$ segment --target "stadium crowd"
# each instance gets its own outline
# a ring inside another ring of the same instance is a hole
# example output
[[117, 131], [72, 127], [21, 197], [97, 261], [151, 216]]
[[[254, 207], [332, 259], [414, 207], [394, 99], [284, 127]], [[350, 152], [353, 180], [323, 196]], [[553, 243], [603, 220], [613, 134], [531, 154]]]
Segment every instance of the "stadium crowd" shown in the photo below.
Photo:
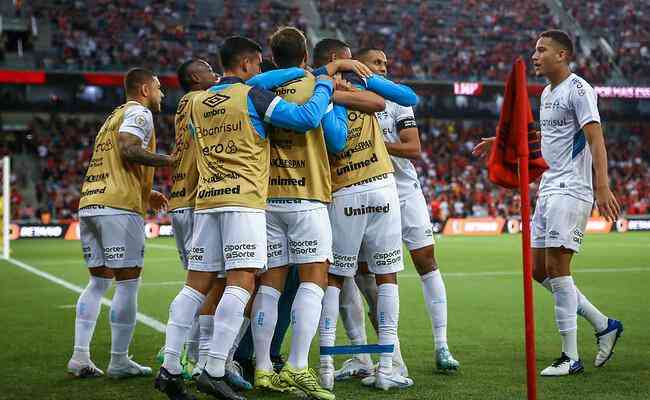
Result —
[[[204, 12], [200, 0], [165, 0], [153, 7], [140, 0], [112, 0], [56, 1], [34, 0], [22, 12], [35, 15], [41, 23], [49, 24], [52, 38], [49, 50], [38, 56], [39, 67], [61, 70], [122, 70], [136, 64], [162, 71], [172, 71], [177, 60], [197, 54], [218, 67], [217, 45], [226, 36], [234, 32], [257, 39], [264, 45], [273, 27], [290, 24], [304, 30], [307, 22], [297, 7], [267, 0], [220, 0], [211, 12]], [[542, 1], [531, 2], [487, 0], [483, 1], [439, 0], [416, 2], [405, 0], [324, 0], [317, 3], [322, 22], [320, 27], [332, 31], [341, 30], [355, 47], [383, 46], [391, 56], [393, 77], [403, 79], [503, 80], [509, 70], [510, 62], [517, 54], [531, 54], [531, 44], [539, 32], [551, 26], [558, 26], [558, 21]], [[616, 63], [625, 78], [631, 81], [647, 80], [650, 75], [649, 30], [650, 6], [643, 0], [602, 2], [569, 0], [564, 2], [564, 6], [582, 26], [596, 37], [605, 36], [612, 44], [616, 55], [610, 57], [597, 47], [587, 56], [579, 50], [572, 69], [592, 83], [604, 83], [613, 75], [612, 63]]]
[[[422, 157], [416, 164], [425, 195], [430, 203], [432, 220], [442, 222], [451, 217], [482, 216], [501, 216], [506, 217], [519, 214], [519, 197], [513, 192], [497, 187], [489, 182], [485, 163], [471, 156], [471, 149], [481, 138], [494, 132], [496, 121], [450, 120], [428, 120], [420, 120], [420, 133], [422, 141]], [[34, 145], [29, 147], [38, 165], [36, 182], [32, 183], [36, 188], [36, 204], [26, 202], [19, 190], [12, 195], [14, 218], [37, 220], [44, 214], [62, 220], [75, 219], [83, 176], [91, 157], [94, 137], [101, 124], [101, 119], [83, 120], [78, 118], [53, 115], [48, 118], [34, 118], [30, 128]], [[622, 205], [625, 214], [645, 214], [650, 213], [650, 138], [650, 129], [639, 124], [607, 124], [605, 128], [610, 164], [610, 174], [617, 197]], [[156, 118], [158, 149], [161, 153], [169, 153], [173, 134], [173, 115]], [[170, 169], [162, 168], [157, 170], [156, 185], [168, 194], [171, 186]], [[15, 171], [18, 188], [27, 183], [28, 178], [22, 175], [23, 171]]]

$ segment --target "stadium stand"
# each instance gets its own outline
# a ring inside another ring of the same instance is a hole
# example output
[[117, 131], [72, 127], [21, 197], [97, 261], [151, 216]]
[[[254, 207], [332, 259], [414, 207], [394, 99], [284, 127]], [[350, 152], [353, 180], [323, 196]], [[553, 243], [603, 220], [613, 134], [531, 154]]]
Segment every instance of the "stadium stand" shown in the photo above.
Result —
[[[519, 196], [496, 186], [488, 182], [486, 169], [471, 156], [471, 150], [481, 137], [489, 135], [495, 130], [495, 121], [445, 120], [420, 120], [420, 132], [422, 140], [422, 157], [416, 164], [425, 194], [430, 201], [432, 217], [435, 221], [443, 222], [450, 217], [483, 216], [510, 216], [519, 214]], [[38, 169], [34, 182], [25, 176], [24, 171], [16, 170], [19, 191], [13, 197], [16, 219], [39, 220], [44, 213], [57, 220], [67, 220], [75, 218], [83, 176], [92, 153], [93, 140], [101, 122], [100, 118], [85, 120], [57, 115], [44, 118], [34, 118], [29, 129], [35, 146], [28, 146], [27, 155], [37, 161]], [[613, 123], [605, 125], [610, 162], [610, 174], [617, 197], [621, 202], [624, 212], [628, 214], [647, 214], [650, 206], [650, 174], [650, 127], [640, 124]], [[171, 116], [161, 116], [155, 121], [160, 153], [167, 153], [171, 145], [170, 140], [173, 136], [173, 120]], [[155, 181], [159, 188], [168, 193], [171, 186], [171, 177], [167, 169], [159, 169]], [[26, 202], [20, 192], [28, 183], [36, 186], [36, 198], [34, 203]]]

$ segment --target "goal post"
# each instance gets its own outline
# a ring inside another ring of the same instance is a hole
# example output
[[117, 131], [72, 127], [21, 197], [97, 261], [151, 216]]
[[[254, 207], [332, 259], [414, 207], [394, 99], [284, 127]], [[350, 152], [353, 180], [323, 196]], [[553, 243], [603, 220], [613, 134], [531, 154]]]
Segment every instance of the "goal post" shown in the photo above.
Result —
[[10, 221], [11, 213], [10, 206], [11, 202], [10, 179], [10, 159], [8, 156], [4, 156], [1, 161], [0, 168], [2, 171], [1, 177], [2, 181], [0, 196], [0, 236], [2, 243], [2, 258], [7, 259], [10, 257], [10, 227], [11, 219]]

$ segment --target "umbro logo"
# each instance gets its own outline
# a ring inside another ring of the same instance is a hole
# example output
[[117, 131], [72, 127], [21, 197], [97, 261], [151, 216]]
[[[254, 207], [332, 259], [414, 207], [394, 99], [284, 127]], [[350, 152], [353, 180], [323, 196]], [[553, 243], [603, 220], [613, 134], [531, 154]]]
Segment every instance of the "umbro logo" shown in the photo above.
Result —
[[218, 93], [217, 93], [212, 96], [209, 97], [202, 101], [202, 103], [209, 107], [213, 108], [230, 99], [230, 96], [225, 95]]

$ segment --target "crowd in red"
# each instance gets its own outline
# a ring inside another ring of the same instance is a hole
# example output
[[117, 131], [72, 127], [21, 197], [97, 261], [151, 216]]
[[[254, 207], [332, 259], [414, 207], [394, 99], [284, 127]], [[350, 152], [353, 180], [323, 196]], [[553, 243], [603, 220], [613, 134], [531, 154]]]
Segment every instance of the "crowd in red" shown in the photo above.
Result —
[[[519, 214], [519, 198], [515, 193], [496, 186], [488, 181], [485, 161], [471, 156], [471, 150], [481, 137], [492, 135], [496, 121], [450, 120], [429, 120], [419, 121], [422, 143], [422, 157], [416, 164], [425, 195], [430, 200], [432, 219], [442, 222], [450, 217], [477, 216], [507, 216]], [[32, 155], [37, 161], [37, 180], [33, 182], [24, 176], [25, 171], [14, 170], [15, 192], [12, 197], [14, 218], [25, 219], [39, 219], [44, 213], [58, 220], [75, 219], [82, 180], [92, 153], [94, 137], [102, 121], [54, 116], [44, 119], [35, 117], [30, 128], [33, 139]], [[625, 212], [629, 214], [645, 214], [650, 213], [650, 128], [639, 123], [609, 124], [605, 126], [610, 163], [610, 177], [612, 186]], [[159, 152], [169, 152], [173, 135], [173, 116], [162, 116], [155, 120]], [[158, 169], [154, 185], [169, 194], [171, 178], [169, 169]], [[20, 193], [26, 184], [35, 185], [36, 203], [27, 203]]]
[[[306, 27], [306, 20], [297, 6], [266, 0], [217, 0], [209, 3], [198, 0], [161, 0], [154, 5], [138, 0], [33, 0], [29, 5], [29, 13], [35, 15], [40, 24], [49, 24], [53, 39], [49, 51], [38, 56], [39, 67], [73, 70], [123, 70], [133, 65], [145, 65], [157, 71], [173, 71], [178, 60], [200, 55], [218, 67], [217, 47], [224, 37], [235, 34], [256, 38], [266, 47], [266, 39], [275, 27], [283, 25]], [[393, 76], [397, 78], [503, 81], [515, 56], [532, 54], [535, 41], [540, 31], [561, 25], [543, 1], [493, 0], [433, 0], [418, 2], [403, 0], [325, 0], [317, 2], [323, 28], [329, 32], [342, 31], [355, 48], [372, 46], [385, 49], [391, 60]], [[647, 81], [650, 74], [650, 3], [643, 0], [584, 1], [568, 0], [562, 5], [594, 38], [605, 37], [613, 47], [613, 53], [607, 53], [598, 47], [586, 55], [579, 44], [581, 37], [576, 37], [578, 51], [572, 69], [593, 83], [603, 83], [612, 77], [619, 77], [611, 65], [618, 65], [623, 77], [631, 82]]]

